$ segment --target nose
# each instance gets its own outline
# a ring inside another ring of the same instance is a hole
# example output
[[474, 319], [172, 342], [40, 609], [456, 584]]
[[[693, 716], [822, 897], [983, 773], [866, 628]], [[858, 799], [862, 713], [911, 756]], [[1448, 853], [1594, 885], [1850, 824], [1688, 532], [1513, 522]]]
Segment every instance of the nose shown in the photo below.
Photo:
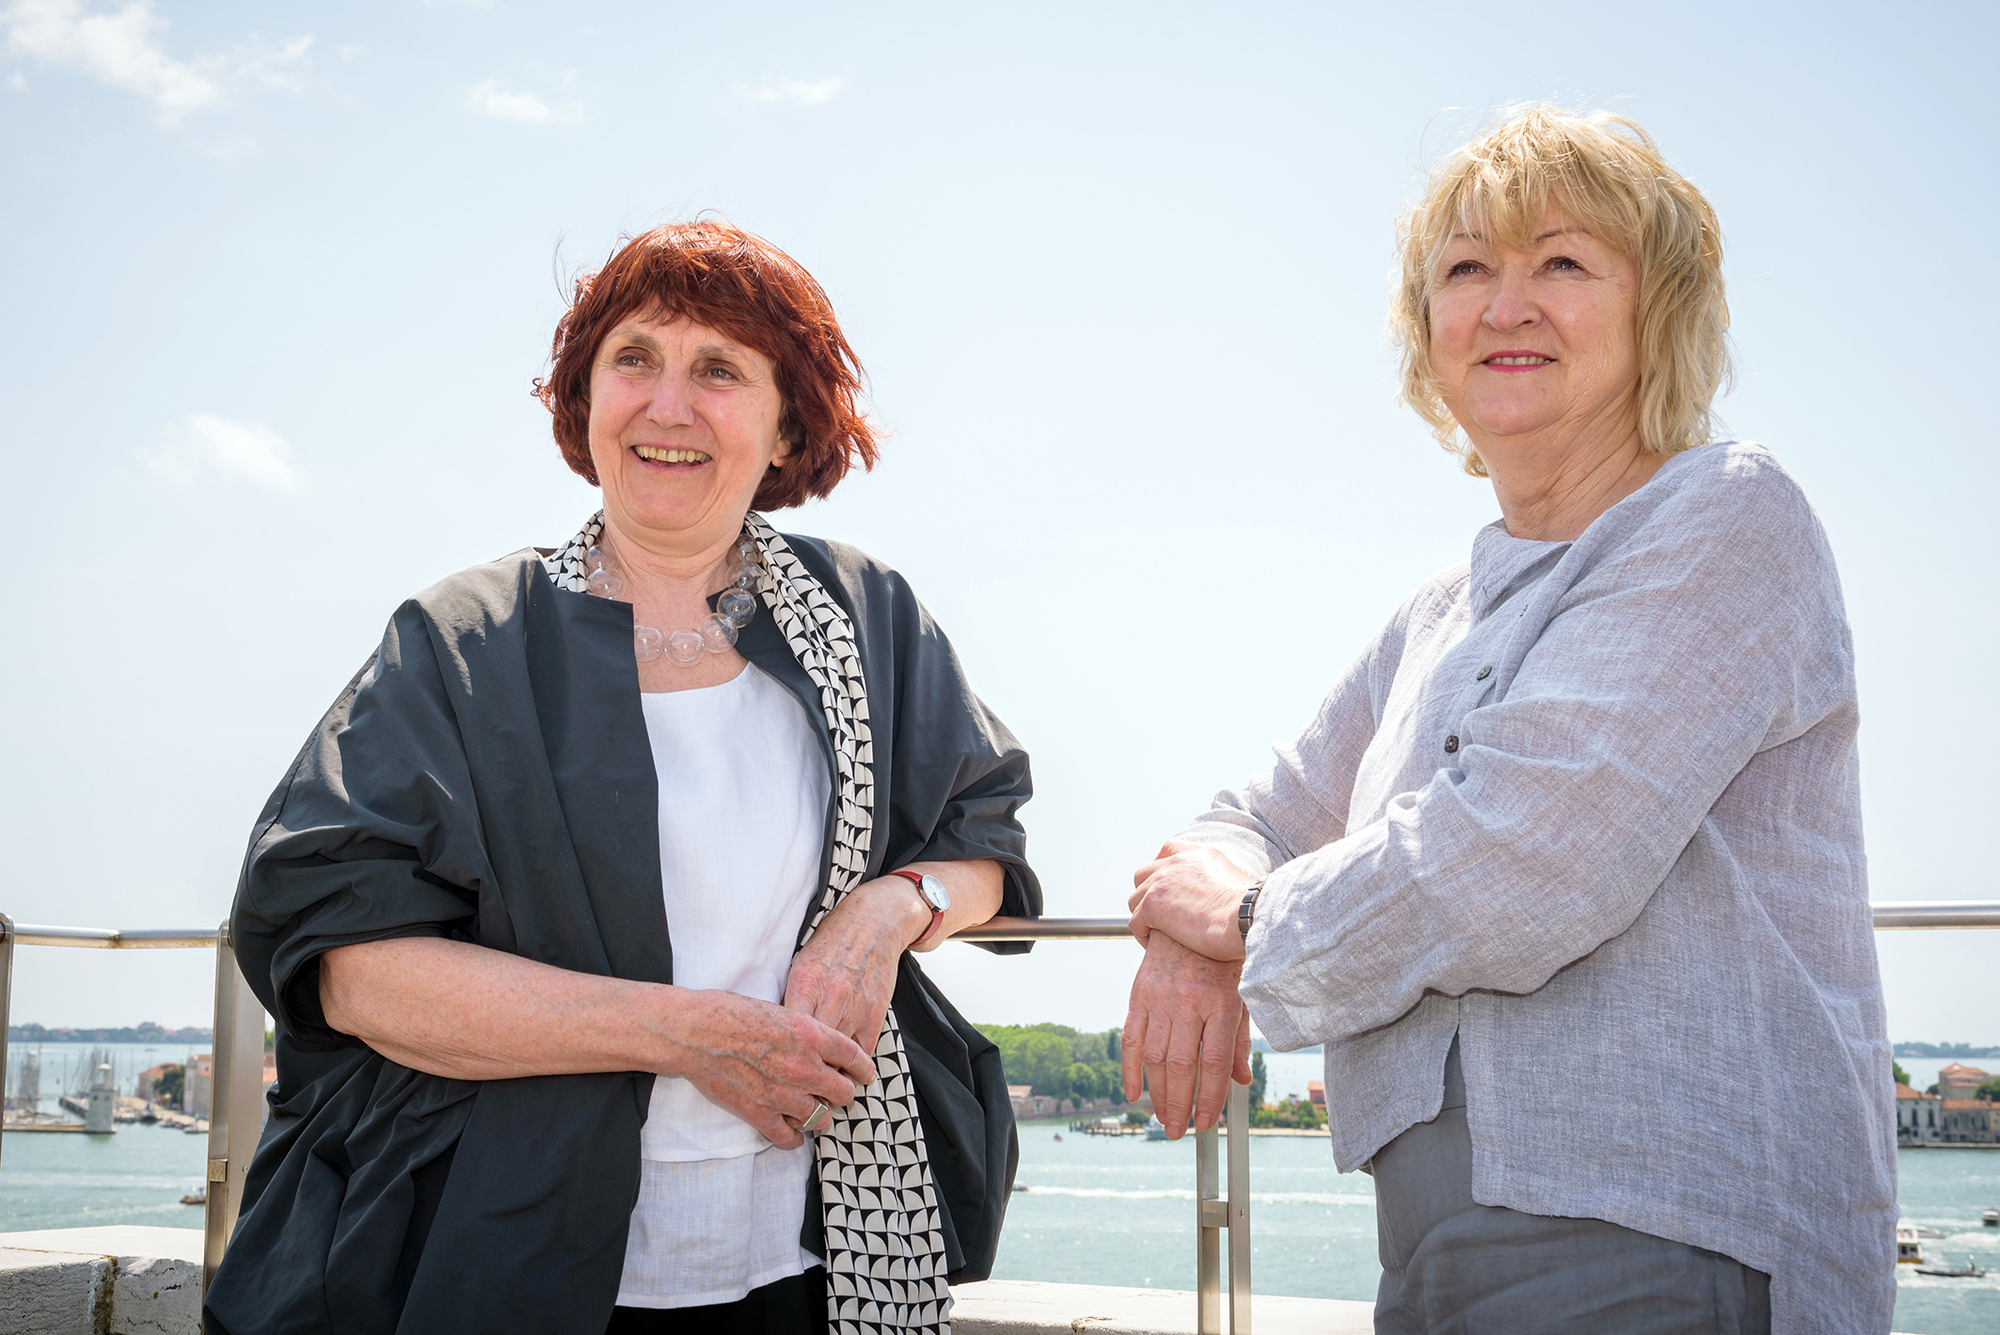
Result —
[[647, 419], [658, 426], [667, 427], [691, 424], [694, 419], [689, 388], [683, 377], [669, 374], [659, 376], [647, 410]]
[[1529, 276], [1511, 267], [1503, 271], [1484, 315], [1485, 322], [1496, 331], [1509, 332], [1532, 326], [1541, 320], [1541, 312], [1532, 292]]

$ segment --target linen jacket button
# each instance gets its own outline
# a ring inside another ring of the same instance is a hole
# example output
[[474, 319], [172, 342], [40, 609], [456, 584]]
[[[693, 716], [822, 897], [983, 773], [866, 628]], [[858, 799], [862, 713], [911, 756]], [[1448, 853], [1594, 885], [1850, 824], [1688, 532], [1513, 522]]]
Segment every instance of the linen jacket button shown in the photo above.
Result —
[[1483, 681], [1491, 674], [1492, 668], [1490, 664], [1481, 666], [1476, 675], [1475, 680]]
[[1446, 736], [1443, 749], [1448, 754], [1455, 754], [1459, 747], [1459, 739], [1456, 734]]

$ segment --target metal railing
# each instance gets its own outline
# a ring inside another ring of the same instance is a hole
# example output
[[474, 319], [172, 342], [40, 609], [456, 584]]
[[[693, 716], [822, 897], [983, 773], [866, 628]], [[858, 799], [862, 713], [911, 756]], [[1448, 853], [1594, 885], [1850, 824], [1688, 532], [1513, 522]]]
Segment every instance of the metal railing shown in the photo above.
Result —
[[[226, 922], [218, 931], [125, 930], [17, 924], [0, 913], [0, 1079], [4, 1079], [15, 945], [111, 949], [214, 948], [216, 952], [213, 1066], [204, 1227], [204, 1283], [211, 1279], [234, 1229], [244, 1180], [262, 1131], [264, 1011], [237, 968]], [[1228, 1329], [1235, 1335], [1249, 1335], [1251, 1328], [1250, 1234], [1248, 1168], [1248, 1087], [1232, 1083], [1227, 1103], [1227, 1125], [1244, 1133], [1229, 1135], [1226, 1174], [1221, 1171], [1217, 1129], [1196, 1133], [1197, 1328], [1201, 1335], [1220, 1335], [1226, 1274]], [[1124, 917], [1088, 918], [998, 918], [956, 934], [953, 939], [968, 942], [1074, 941], [1131, 939]], [[1876, 930], [2000, 928], [2000, 901], [1881, 901], [1871, 906]], [[1222, 1234], [1227, 1233], [1226, 1272], [1222, 1250]]]
[[[262, 1130], [265, 1013], [237, 967], [226, 924], [214, 931], [122, 930], [16, 924], [0, 913], [0, 1079], [5, 1076], [14, 945], [112, 949], [214, 948], [217, 952], [214, 997], [214, 1029], [204, 1217], [204, 1284], [211, 1278], [225, 1250], [237, 1216], [243, 1184]], [[0, 1144], [4, 1144], [4, 1122], [0, 1122]]]

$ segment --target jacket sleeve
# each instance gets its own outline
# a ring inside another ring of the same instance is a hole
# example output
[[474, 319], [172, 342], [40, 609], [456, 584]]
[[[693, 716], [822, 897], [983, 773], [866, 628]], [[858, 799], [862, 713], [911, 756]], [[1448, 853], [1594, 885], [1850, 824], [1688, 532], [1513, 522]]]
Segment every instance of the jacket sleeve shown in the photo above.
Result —
[[328, 1050], [355, 1041], [327, 1027], [319, 1000], [319, 957], [337, 946], [397, 937], [469, 935], [481, 886], [491, 882], [471, 792], [466, 754], [443, 685], [427, 619], [414, 604], [406, 604], [390, 622], [379, 649], [327, 712], [260, 816], [243, 867], [230, 920], [233, 945], [249, 985], [291, 1040], [305, 1050]]
[[1853, 660], [1832, 559], [1812, 512], [1790, 481], [1775, 474], [1673, 500], [1637, 532], [1595, 553], [1569, 553], [1584, 562], [1568, 581], [1550, 580], [1541, 629], [1505, 688], [1462, 717], [1459, 750], [1420, 787], [1392, 798], [1382, 816], [1286, 863], [1270, 877], [1249, 939], [1243, 991], [1261, 1027], [1311, 1041], [1343, 1038], [1395, 1020], [1431, 991], [1454, 997], [1476, 988], [1523, 995], [1632, 925], [1726, 787], [1758, 751], [1796, 738], [1837, 707]]

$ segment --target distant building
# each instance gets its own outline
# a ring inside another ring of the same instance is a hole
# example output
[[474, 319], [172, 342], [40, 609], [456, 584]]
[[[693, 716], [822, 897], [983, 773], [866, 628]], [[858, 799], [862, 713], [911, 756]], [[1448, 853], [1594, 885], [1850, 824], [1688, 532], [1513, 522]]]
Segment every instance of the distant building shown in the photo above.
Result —
[[1307, 1086], [1308, 1099], [1313, 1107], [1324, 1110], [1326, 1105], [1323, 1081], [1311, 1080]]
[[1974, 1092], [1979, 1085], [1995, 1078], [1990, 1072], [1955, 1062], [1939, 1070], [1937, 1086], [1938, 1096], [1944, 1100], [1969, 1100], [1974, 1098]]
[[140, 1072], [135, 1081], [135, 1096], [148, 1102], [164, 1102], [157, 1089], [158, 1083], [170, 1068], [170, 1064], [160, 1064]]
[[1017, 1121], [1056, 1116], [1059, 1101], [1051, 1096], [1035, 1094], [1031, 1086], [1021, 1085], [1009, 1085], [1008, 1090]]
[[1974, 1144], [2000, 1144], [2000, 1102], [1968, 1099], [1941, 1099], [1940, 1104], [1941, 1140], [1945, 1143]]
[[1905, 1084], [1896, 1083], [1897, 1137], [1899, 1146], [1917, 1146], [1937, 1143], [1942, 1135], [1941, 1102], [1939, 1096], [1922, 1093]]
[[213, 1082], [213, 1053], [191, 1055], [186, 1065], [183, 1107], [194, 1118], [206, 1120], [212, 1118]]

